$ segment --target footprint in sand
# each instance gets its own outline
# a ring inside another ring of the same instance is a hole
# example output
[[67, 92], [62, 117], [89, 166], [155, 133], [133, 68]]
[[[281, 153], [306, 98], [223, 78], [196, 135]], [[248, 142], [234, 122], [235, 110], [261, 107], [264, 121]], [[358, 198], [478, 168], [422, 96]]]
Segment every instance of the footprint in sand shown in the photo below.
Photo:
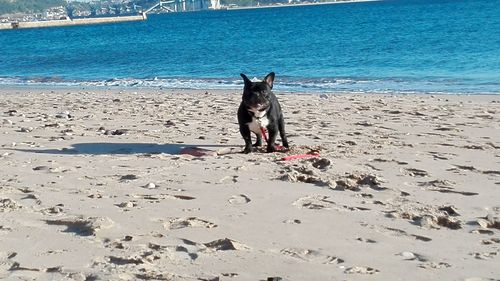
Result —
[[439, 152], [428, 152], [428, 154], [430, 154], [433, 158], [435, 160], [447, 160], [451, 159], [449, 157], [450, 154], [447, 154]]
[[236, 205], [241, 205], [249, 203], [251, 200], [250, 198], [243, 194], [239, 194], [241, 195], [235, 195], [231, 196], [231, 198], [227, 201], [231, 204]]
[[343, 205], [338, 205], [333, 201], [331, 201], [329, 196], [322, 196], [319, 195], [315, 196], [308, 196], [300, 198], [293, 203], [293, 205], [299, 208], [309, 209], [316, 210], [323, 210], [321, 209], [327, 210], [334, 209], [338, 211], [364, 211], [371, 210], [368, 208]]
[[451, 267], [451, 265], [445, 262], [427, 262], [422, 264], [418, 266], [422, 268], [438, 269], [447, 268]]
[[413, 168], [407, 168], [403, 170], [403, 173], [410, 176], [415, 177], [425, 177], [429, 176], [429, 175], [427, 171]]
[[383, 190], [387, 189], [381, 185], [385, 182], [385, 180], [375, 175], [369, 174], [359, 174], [353, 173], [355, 174], [348, 174], [335, 181], [335, 187], [332, 189], [339, 190], [343, 190], [360, 191], [362, 187], [368, 187], [375, 190]]
[[445, 180], [431, 180], [433, 181], [421, 182], [417, 183], [421, 186], [434, 188], [453, 189], [453, 187], [455, 184], [456, 183], [451, 181]]
[[12, 228], [9, 227], [4, 225], [0, 225], [0, 234], [2, 234], [4, 232], [8, 232], [12, 231]]
[[358, 241], [368, 243], [377, 243], [377, 241], [372, 239], [359, 237], [355, 239]]
[[475, 192], [462, 191], [458, 191], [454, 190], [453, 186], [455, 183], [450, 181], [444, 180], [432, 180], [434, 181], [422, 182], [418, 182], [419, 186], [426, 188], [426, 190], [439, 192], [444, 193], [451, 193], [460, 194], [466, 196], [474, 196], [480, 194]]
[[453, 164], [454, 168], [447, 169], [447, 171], [451, 171], [456, 173], [460, 173], [462, 171], [467, 171], [485, 174], [488, 175], [500, 175], [500, 171], [496, 170], [482, 170], [478, 169], [473, 166], [463, 165], [454, 165]]
[[360, 225], [373, 229], [378, 232], [384, 234], [397, 237], [404, 237], [421, 241], [426, 242], [432, 241], [432, 239], [425, 236], [417, 235], [408, 233], [405, 231], [400, 229], [383, 226], [371, 225], [364, 223]]
[[[500, 238], [492, 238], [490, 239], [486, 239], [481, 241], [482, 244], [485, 245], [489, 245], [497, 243], [500, 243]], [[0, 228], [1, 230], [1, 226]]]
[[300, 198], [293, 203], [293, 205], [299, 208], [309, 209], [316, 210], [326, 209], [327, 210], [331, 209], [335, 204], [335, 202], [331, 201], [329, 196], [324, 196], [319, 195], [315, 196], [308, 196]]
[[12, 259], [18, 254], [15, 252], [0, 252], [0, 270], [4, 272], [5, 272], [12, 268], [15, 262]]
[[347, 268], [344, 272], [344, 273], [349, 274], [375, 274], [380, 272], [379, 270], [369, 267], [354, 266], [354, 267]]
[[285, 248], [280, 251], [281, 254], [305, 261], [324, 264], [339, 264], [344, 262], [344, 260], [340, 258], [333, 256], [324, 254], [319, 251], [315, 250], [296, 248]]
[[472, 255], [474, 258], [482, 260], [492, 259], [498, 256], [499, 252], [497, 251], [493, 252], [482, 252], [484, 253], [477, 252], [469, 254]]
[[217, 227], [217, 225], [211, 222], [193, 217], [190, 217], [186, 218], [172, 218], [168, 220], [168, 221], [164, 223], [164, 227], [169, 230], [178, 229], [189, 227], [213, 228]]
[[190, 241], [181, 239], [180, 243], [173, 245], [163, 245], [152, 243], [148, 243], [148, 249], [141, 256], [145, 258], [145, 260], [149, 262], [153, 262], [158, 259], [165, 257], [170, 260], [181, 261], [194, 261], [199, 257], [198, 252], [206, 250], [206, 246]]
[[22, 206], [13, 200], [12, 200], [9, 198], [3, 198], [1, 199], [0, 200], [0, 213], [3, 212], [8, 212], [17, 210], [22, 208]]
[[459, 172], [460, 170], [464, 171], [479, 172], [481, 172], [473, 166], [463, 165], [454, 165], [453, 164], [454, 168], [447, 169], [447, 171], [452, 171]]
[[40, 212], [47, 215], [59, 215], [63, 213], [64, 211], [63, 207], [65, 206], [62, 204], [58, 204], [52, 207], [41, 210]]
[[451, 193], [460, 194], [466, 196], [473, 196], [478, 195], [480, 194], [476, 192], [462, 191], [454, 190], [452, 186], [456, 183], [445, 180], [432, 180], [434, 181], [423, 182], [419, 182], [418, 185], [422, 186], [427, 190], [431, 191], [435, 191], [443, 193]]
[[238, 181], [239, 176], [235, 175], [236, 176], [226, 176], [219, 180], [218, 183], [237, 183]]

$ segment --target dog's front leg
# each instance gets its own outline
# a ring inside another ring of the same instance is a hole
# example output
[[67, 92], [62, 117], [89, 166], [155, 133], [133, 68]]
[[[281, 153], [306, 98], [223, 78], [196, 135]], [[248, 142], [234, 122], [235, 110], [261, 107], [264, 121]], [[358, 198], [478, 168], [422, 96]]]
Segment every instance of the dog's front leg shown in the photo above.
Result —
[[269, 138], [268, 137], [267, 148], [267, 152], [274, 152], [276, 151], [275, 144], [277, 136], [278, 130], [277, 126], [268, 126]]
[[254, 145], [252, 146], [257, 147], [263, 146], [262, 145], [262, 135], [260, 134], [256, 134], [256, 141]]
[[250, 130], [248, 126], [249, 125], [240, 125], [240, 132], [245, 142], [245, 147], [243, 152], [247, 154], [248, 152], [249, 154], [252, 150], [251, 135], [251, 134]]
[[285, 131], [285, 125], [283, 116], [281, 116], [278, 121], [278, 126], [280, 134], [281, 140], [282, 140], [282, 144], [285, 148], [289, 148], [289, 146]]

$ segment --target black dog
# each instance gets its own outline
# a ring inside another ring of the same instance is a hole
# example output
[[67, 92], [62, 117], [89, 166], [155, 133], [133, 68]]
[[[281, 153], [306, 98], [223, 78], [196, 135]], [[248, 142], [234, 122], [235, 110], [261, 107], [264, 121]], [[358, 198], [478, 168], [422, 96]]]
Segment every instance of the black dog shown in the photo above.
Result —
[[267, 139], [267, 152], [276, 152], [275, 143], [278, 131], [279, 131], [283, 146], [289, 148], [285, 130], [284, 120], [281, 107], [276, 97], [272, 91], [275, 74], [271, 72], [260, 82], [251, 82], [245, 74], [240, 74], [244, 81], [244, 88], [242, 97], [242, 101], [238, 110], [238, 120], [240, 128], [240, 132], [245, 142], [244, 154], [252, 152], [251, 131], [257, 135], [257, 140], [254, 146], [262, 146], [262, 140], [263, 128], [269, 132], [269, 136]]

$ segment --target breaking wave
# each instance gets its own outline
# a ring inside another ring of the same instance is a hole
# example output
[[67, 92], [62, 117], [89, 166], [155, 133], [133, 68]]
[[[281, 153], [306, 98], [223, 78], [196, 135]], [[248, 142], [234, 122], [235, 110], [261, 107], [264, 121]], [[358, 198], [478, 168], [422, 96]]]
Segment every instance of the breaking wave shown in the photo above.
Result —
[[[436, 78], [423, 80], [419, 79], [399, 78], [345, 78], [307, 78], [279, 77], [275, 83], [274, 90], [279, 92], [318, 93], [349, 92], [384, 93], [442, 93], [465, 94], [500, 94], [500, 83], [481, 82], [453, 79]], [[243, 84], [240, 78], [162, 78], [158, 77], [150, 78], [119, 78], [96, 80], [74, 80], [55, 77], [33, 77], [29, 78], [19, 77], [0, 77], [0, 85], [27, 86], [83, 87], [110, 88], [141, 88], [174, 89], [221, 90], [237, 90], [242, 88]]]

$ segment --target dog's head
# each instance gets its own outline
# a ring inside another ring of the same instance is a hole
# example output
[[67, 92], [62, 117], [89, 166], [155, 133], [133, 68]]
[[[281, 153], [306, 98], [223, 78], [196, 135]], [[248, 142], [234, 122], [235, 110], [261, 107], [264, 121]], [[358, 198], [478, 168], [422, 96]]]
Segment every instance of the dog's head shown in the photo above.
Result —
[[269, 108], [270, 104], [271, 104], [270, 95], [272, 95], [272, 91], [275, 76], [274, 72], [270, 72], [262, 81], [258, 82], [252, 82], [244, 73], [240, 74], [244, 81], [244, 88], [243, 92], [242, 101], [246, 108], [250, 111], [256, 112], [257, 111], [264, 111]]

